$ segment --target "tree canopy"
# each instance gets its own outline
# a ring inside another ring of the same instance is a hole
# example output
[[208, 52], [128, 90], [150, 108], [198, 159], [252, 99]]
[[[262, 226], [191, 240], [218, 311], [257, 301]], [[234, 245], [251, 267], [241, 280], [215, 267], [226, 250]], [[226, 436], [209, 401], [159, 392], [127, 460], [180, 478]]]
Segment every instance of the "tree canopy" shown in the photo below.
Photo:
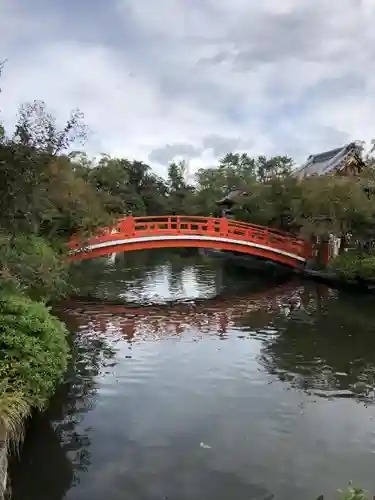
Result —
[[252, 157], [246, 153], [228, 152], [215, 165], [197, 170], [192, 181], [187, 179], [187, 165], [183, 162], [173, 162], [166, 166], [166, 178], [159, 177], [145, 162], [103, 155], [97, 161], [76, 148], [88, 135], [82, 114], [75, 109], [62, 129], [58, 127], [55, 119], [41, 101], [21, 106], [14, 134], [10, 136], [4, 132], [0, 137], [0, 226], [3, 231], [11, 233], [30, 233], [51, 239], [58, 237], [66, 237], [78, 231], [88, 232], [99, 226], [107, 225], [116, 218], [130, 214], [138, 216], [171, 214], [192, 215], [219, 215], [217, 201], [235, 189], [247, 193], [243, 201], [234, 208], [234, 217], [304, 235], [318, 235], [351, 233], [359, 237], [371, 233], [374, 208], [375, 165], [373, 151], [366, 158], [368, 167], [356, 178], [336, 175], [310, 177], [302, 180], [293, 175], [294, 161], [288, 156]]

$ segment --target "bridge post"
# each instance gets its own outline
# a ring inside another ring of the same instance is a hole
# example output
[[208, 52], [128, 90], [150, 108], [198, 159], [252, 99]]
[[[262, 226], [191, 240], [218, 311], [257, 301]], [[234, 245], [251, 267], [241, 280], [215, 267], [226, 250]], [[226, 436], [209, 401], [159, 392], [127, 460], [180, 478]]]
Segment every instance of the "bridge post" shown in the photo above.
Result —
[[176, 228], [178, 233], [182, 232], [181, 231], [181, 223], [180, 216], [177, 216], [176, 219]]
[[126, 216], [121, 222], [121, 233], [125, 236], [129, 236], [133, 235], [135, 231], [135, 227], [134, 218], [133, 216]]
[[228, 219], [224, 218], [221, 218], [220, 221], [220, 235], [222, 236], [226, 236], [228, 233], [229, 224], [228, 223]]

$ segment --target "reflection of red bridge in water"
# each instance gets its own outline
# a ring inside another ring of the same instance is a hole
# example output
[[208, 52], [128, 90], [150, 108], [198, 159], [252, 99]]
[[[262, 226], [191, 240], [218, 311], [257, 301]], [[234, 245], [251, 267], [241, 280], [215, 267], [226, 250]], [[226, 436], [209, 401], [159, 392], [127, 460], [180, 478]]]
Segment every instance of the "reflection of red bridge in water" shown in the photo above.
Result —
[[115, 226], [103, 229], [95, 236], [83, 243], [76, 238], [71, 240], [68, 245], [70, 258], [76, 260], [91, 258], [113, 253], [156, 248], [187, 247], [210, 248], [238, 252], [251, 255], [295, 268], [302, 267], [312, 254], [311, 246], [304, 240], [287, 233], [264, 227], [223, 218], [172, 216], [148, 217], [134, 217], [130, 216], [119, 220]]
[[306, 287], [298, 287], [291, 283], [264, 291], [245, 296], [220, 297], [187, 303], [143, 306], [113, 305], [103, 302], [96, 303], [73, 301], [65, 304], [64, 310], [71, 319], [73, 329], [81, 329], [95, 333], [99, 333], [113, 337], [120, 336], [132, 341], [143, 340], [155, 340], [171, 337], [177, 337], [190, 329], [195, 337], [213, 333], [220, 336], [225, 334], [248, 314], [257, 312], [257, 317], [252, 319], [252, 328], [264, 328], [269, 322], [271, 312], [280, 311], [285, 307], [298, 308], [303, 304], [307, 305], [312, 296]]

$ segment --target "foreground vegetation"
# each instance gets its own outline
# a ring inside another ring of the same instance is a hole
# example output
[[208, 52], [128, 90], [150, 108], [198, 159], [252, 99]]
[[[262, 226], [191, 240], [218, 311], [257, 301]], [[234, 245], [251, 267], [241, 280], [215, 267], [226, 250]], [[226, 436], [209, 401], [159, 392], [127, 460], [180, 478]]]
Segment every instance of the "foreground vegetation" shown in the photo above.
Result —
[[22, 430], [22, 422], [29, 414], [32, 408], [43, 409], [58, 382], [60, 382], [67, 368], [68, 355], [67, 331], [64, 325], [50, 314], [49, 310], [43, 303], [34, 301], [22, 295], [4, 295], [0, 296], [0, 315], [1, 333], [0, 356], [0, 385], [1, 389], [0, 412], [2, 423], [12, 437], [19, 437]]

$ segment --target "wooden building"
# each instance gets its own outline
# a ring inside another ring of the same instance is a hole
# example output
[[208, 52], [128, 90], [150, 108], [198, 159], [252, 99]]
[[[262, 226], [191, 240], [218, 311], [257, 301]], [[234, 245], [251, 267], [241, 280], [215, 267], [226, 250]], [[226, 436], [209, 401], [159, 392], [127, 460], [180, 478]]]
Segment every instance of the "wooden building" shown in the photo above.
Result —
[[[351, 142], [341, 147], [309, 156], [305, 162], [297, 169], [293, 173], [301, 179], [316, 175], [320, 176], [329, 175], [338, 175], [348, 177], [354, 177], [360, 174], [366, 166], [362, 156], [362, 146], [357, 142]], [[323, 261], [327, 263], [332, 258], [336, 257], [340, 252], [341, 242], [341, 238], [332, 234], [327, 235], [328, 240], [323, 246]], [[319, 239], [314, 243], [319, 247]]]
[[349, 176], [354, 176], [359, 174], [366, 166], [366, 165], [362, 157], [362, 148], [360, 144], [356, 142], [352, 142], [350, 143], [338, 148], [316, 154], [311, 154], [304, 163], [297, 169], [293, 173], [301, 179], [313, 175], [322, 175], [335, 174]]

